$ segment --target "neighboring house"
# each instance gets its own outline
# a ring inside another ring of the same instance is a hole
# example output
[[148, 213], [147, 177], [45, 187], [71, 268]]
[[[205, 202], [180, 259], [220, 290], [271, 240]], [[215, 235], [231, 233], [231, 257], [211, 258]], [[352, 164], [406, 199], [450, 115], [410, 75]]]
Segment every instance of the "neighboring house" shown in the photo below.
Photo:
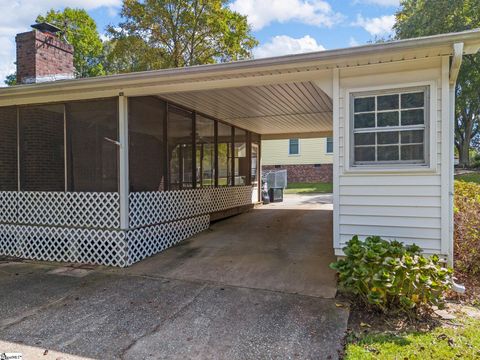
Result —
[[58, 62], [72, 59], [71, 48], [59, 43], [60, 37], [41, 29], [17, 37], [17, 62], [18, 83], [37, 82], [0, 90], [0, 254], [32, 259], [128, 266], [208, 228], [211, 219], [231, 215], [252, 207], [259, 194], [260, 140], [319, 138], [333, 135], [333, 217], [333, 226], [324, 232], [332, 235], [332, 246], [338, 256], [352, 235], [363, 237], [373, 235], [419, 245], [426, 254], [436, 253], [453, 261], [453, 190], [455, 85], [463, 54], [475, 54], [480, 47], [480, 29], [471, 31], [279, 57], [100, 77], [39, 83], [45, 79], [70, 77], [70, 66], [59, 66]]
[[288, 182], [304, 182], [308, 183], [319, 182], [327, 182], [331, 183], [333, 179], [333, 137], [325, 137], [321, 138], [307, 138], [301, 139], [297, 138], [273, 140], [262, 140], [262, 170], [266, 171], [273, 170], [287, 170]]

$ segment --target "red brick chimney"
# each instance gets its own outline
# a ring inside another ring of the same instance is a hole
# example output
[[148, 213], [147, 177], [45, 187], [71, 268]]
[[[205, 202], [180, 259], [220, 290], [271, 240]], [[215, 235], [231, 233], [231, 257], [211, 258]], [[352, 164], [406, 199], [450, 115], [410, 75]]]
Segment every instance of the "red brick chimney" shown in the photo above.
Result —
[[43, 82], [74, 78], [73, 53], [74, 51], [73, 46], [62, 40], [58, 35], [60, 29], [47, 23], [31, 25], [34, 30], [16, 35], [17, 55], [17, 84], [26, 84]]

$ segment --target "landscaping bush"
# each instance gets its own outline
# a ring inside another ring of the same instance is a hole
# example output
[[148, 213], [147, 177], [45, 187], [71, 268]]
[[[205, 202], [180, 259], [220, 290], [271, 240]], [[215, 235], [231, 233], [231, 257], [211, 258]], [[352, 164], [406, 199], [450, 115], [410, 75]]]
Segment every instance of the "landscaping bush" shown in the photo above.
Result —
[[454, 216], [455, 227], [454, 232], [455, 265], [456, 269], [463, 273], [473, 275], [480, 274], [480, 185], [473, 182], [455, 181]]
[[439, 306], [443, 304], [445, 291], [450, 288], [452, 271], [441, 264], [437, 256], [425, 257], [420, 254], [420, 249], [417, 245], [405, 246], [397, 241], [390, 242], [375, 236], [369, 237], [362, 241], [355, 235], [343, 250], [346, 257], [330, 265], [334, 269], [339, 272], [339, 284], [342, 289], [353, 294], [365, 304], [383, 311], [414, 312], [423, 307], [429, 308], [433, 305]]

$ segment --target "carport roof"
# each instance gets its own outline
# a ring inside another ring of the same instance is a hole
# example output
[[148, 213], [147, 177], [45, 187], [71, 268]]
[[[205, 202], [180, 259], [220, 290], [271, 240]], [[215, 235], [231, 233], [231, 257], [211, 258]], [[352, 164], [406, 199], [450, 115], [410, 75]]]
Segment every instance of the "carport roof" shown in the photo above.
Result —
[[[331, 131], [331, 100], [327, 85], [331, 83], [331, 69], [351, 67], [429, 57], [448, 56], [453, 55], [453, 44], [464, 43], [463, 54], [475, 53], [480, 46], [480, 29], [468, 31], [332, 50], [252, 60], [123, 74], [90, 78], [24, 85], [0, 89], [0, 106], [75, 100], [123, 95], [129, 96], [156, 95], [212, 116], [220, 118], [236, 125], [263, 134], [283, 135], [295, 132], [316, 134]], [[311, 82], [315, 73], [319, 79], [323, 75], [326, 87], [317, 81]]]

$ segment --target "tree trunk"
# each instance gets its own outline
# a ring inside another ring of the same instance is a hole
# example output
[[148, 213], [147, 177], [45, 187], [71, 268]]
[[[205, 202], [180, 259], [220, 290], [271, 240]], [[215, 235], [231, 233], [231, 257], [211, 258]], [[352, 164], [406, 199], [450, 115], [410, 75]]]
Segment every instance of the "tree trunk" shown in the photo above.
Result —
[[470, 151], [470, 141], [468, 140], [464, 140], [460, 143], [459, 160], [459, 164], [461, 167], [465, 167], [469, 166], [470, 162], [470, 157], [469, 159]]

